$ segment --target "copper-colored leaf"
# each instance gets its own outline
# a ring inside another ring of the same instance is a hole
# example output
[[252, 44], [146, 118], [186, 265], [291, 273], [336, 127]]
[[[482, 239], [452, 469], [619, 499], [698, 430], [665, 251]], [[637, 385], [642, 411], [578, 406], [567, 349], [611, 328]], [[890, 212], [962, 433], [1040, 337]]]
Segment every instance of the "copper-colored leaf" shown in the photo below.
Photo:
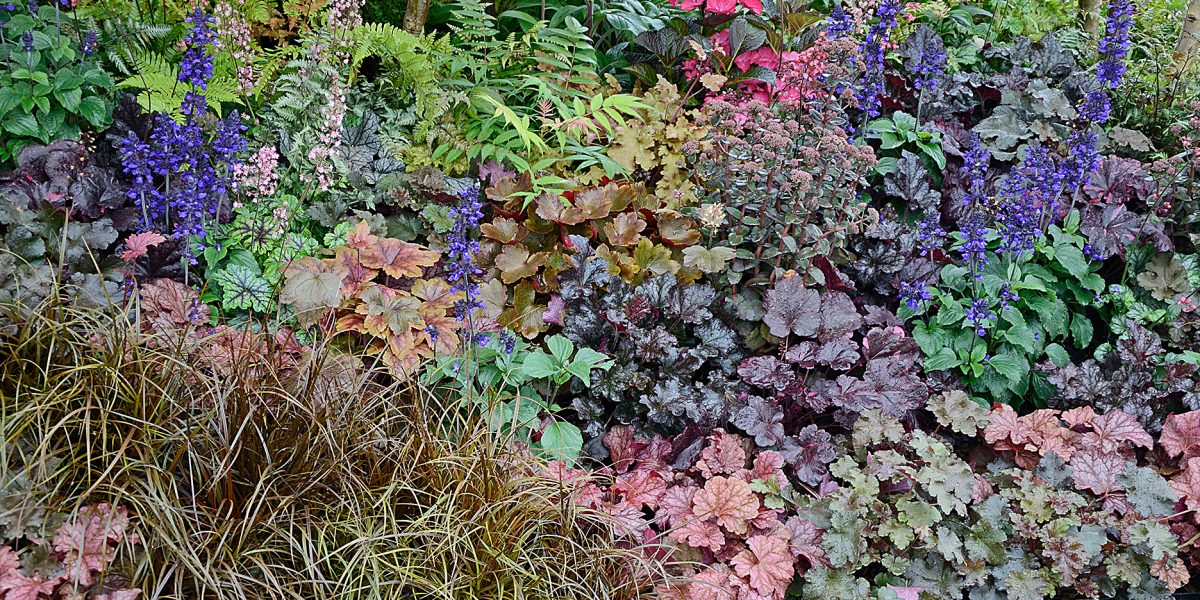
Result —
[[516, 281], [535, 275], [539, 267], [545, 263], [546, 258], [544, 253], [530, 254], [524, 247], [517, 245], [504, 246], [501, 252], [495, 259], [495, 265], [501, 272], [501, 278], [505, 284], [510, 284]]
[[481, 225], [480, 230], [483, 236], [497, 241], [504, 244], [507, 244], [519, 241], [525, 237], [527, 231], [516, 221], [506, 217], [498, 217], [491, 222]]
[[700, 233], [693, 221], [673, 211], [663, 211], [658, 216], [658, 229], [660, 237], [668, 244], [678, 247], [690, 246], [698, 242], [700, 238]]
[[601, 187], [593, 187], [578, 191], [574, 197], [574, 206], [582, 212], [587, 219], [595, 220], [607, 217], [612, 209], [614, 196], [617, 192], [617, 186], [613, 182]]
[[641, 219], [638, 213], [631, 212], [618, 214], [613, 220], [603, 226], [603, 230], [609, 243], [615, 246], [630, 246], [636, 244], [640, 238], [640, 234], [645, 228], [647, 224], [645, 220]]
[[535, 211], [538, 216], [549, 221], [565, 225], [575, 225], [583, 222], [587, 218], [583, 210], [565, 203], [563, 198], [549, 194], [543, 194], [537, 198]]

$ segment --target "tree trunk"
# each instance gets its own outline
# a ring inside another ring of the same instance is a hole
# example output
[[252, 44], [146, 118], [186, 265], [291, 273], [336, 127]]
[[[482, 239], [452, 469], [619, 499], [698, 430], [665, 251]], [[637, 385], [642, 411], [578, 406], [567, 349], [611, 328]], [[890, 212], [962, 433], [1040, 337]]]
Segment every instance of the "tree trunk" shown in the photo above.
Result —
[[1197, 50], [1200, 45], [1200, 0], [1190, 0], [1185, 13], [1181, 32], [1174, 55], [1176, 69], [1180, 70], [1191, 66], [1191, 61], [1195, 59]]
[[1090, 35], [1093, 39], [1099, 39], [1103, 32], [1102, 30], [1103, 16], [1101, 13], [1101, 0], [1079, 0], [1079, 6], [1080, 14], [1084, 31]]
[[403, 23], [403, 29], [412, 34], [418, 36], [422, 35], [429, 11], [431, 0], [408, 0]]

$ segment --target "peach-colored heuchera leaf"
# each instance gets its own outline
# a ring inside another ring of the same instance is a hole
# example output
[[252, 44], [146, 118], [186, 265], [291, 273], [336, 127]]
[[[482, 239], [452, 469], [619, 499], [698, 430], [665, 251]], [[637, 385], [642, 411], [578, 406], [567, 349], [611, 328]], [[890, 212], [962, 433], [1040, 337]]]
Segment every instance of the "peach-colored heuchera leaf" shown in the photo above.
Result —
[[9, 572], [18, 568], [20, 564], [18, 556], [9, 546], [0, 546], [0, 579], [9, 574]]
[[759, 501], [750, 488], [748, 483], [740, 479], [730, 477], [716, 476], [706, 482], [705, 486], [697, 492], [693, 500], [693, 513], [700, 519], [715, 518], [719, 524], [734, 533], [743, 534], [747, 531], [746, 521], [758, 516]]
[[1098, 446], [1102, 452], [1116, 452], [1126, 443], [1147, 448], [1152, 448], [1154, 442], [1153, 438], [1147, 433], [1135, 416], [1121, 410], [1112, 410], [1104, 414], [1096, 417], [1090, 422], [1094, 432], [1084, 434], [1083, 447], [1089, 447]]
[[1188, 413], [1167, 415], [1158, 443], [1173, 457], [1183, 454], [1185, 458], [1190, 458], [1200, 456], [1200, 411], [1193, 411]]
[[6, 575], [0, 576], [0, 591], [3, 595], [4, 600], [37, 600], [42, 596], [49, 596], [62, 579], [61, 577], [47, 580], [40, 574], [29, 577], [24, 576], [17, 570], [12, 570]]
[[156, 232], [144, 232], [132, 235], [126, 240], [126, 248], [120, 255], [121, 259], [125, 261], [132, 261], [146, 254], [150, 248], [159, 244], [167, 240], [164, 236]]
[[67, 575], [73, 582], [83, 585], [91, 585], [95, 572], [103, 571], [114, 558], [115, 550], [109, 543], [122, 540], [129, 523], [127, 512], [124, 508], [113, 509], [107, 504], [99, 504], [93, 507], [82, 508], [76, 519], [67, 522], [60, 526], [53, 537], [53, 546], [56, 551], [63, 554]]
[[1010, 439], [1018, 443], [1024, 440], [1023, 432], [1024, 427], [1014, 409], [1010, 406], [1002, 404], [994, 408], [991, 414], [991, 421], [984, 430], [984, 438], [990, 444], [994, 444], [1001, 440]]
[[749, 579], [750, 587], [759, 594], [770, 597], [781, 596], [790, 583], [794, 573], [793, 560], [789, 550], [789, 540], [772, 535], [754, 535], [747, 540], [747, 548], [731, 559], [730, 563], [738, 574]]
[[694, 548], [701, 549], [706, 548], [718, 553], [725, 544], [725, 537], [718, 525], [710, 520], [694, 517], [684, 519], [671, 530], [669, 537], [676, 541], [687, 544]]
[[721, 429], [716, 429], [710, 437], [708, 446], [701, 452], [700, 457], [695, 466], [705, 477], [711, 477], [716, 474], [731, 474], [744, 468], [747, 457], [739, 436], [727, 433]]
[[1170, 479], [1169, 483], [1180, 495], [1189, 510], [1200, 511], [1200, 457], [1188, 458], [1181, 471]]
[[1077, 488], [1089, 490], [1097, 494], [1101, 495], [1116, 491], [1123, 488], [1118, 482], [1118, 477], [1124, 473], [1129, 462], [1117, 454], [1103, 452], [1098, 448], [1091, 448], [1076, 454], [1070, 462], [1073, 473], [1074, 482]]

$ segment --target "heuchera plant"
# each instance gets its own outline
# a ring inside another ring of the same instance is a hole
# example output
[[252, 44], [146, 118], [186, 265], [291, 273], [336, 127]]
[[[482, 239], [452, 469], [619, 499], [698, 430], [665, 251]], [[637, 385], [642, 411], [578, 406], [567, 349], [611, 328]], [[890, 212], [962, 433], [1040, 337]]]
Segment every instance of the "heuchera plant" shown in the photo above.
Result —
[[284, 283], [279, 303], [293, 306], [300, 323], [306, 327], [314, 326], [325, 335], [333, 336], [352, 332], [364, 336], [368, 352], [382, 355], [382, 359], [398, 376], [407, 377], [422, 359], [434, 356], [437, 352], [452, 353], [460, 347], [460, 321], [455, 318], [455, 305], [465, 294], [453, 290], [443, 278], [422, 278], [425, 269], [437, 263], [439, 255], [419, 245], [373, 235], [365, 221], [361, 221], [347, 237], [345, 245], [332, 250], [329, 258], [305, 257], [290, 263], [283, 270]]
[[711, 210], [714, 216], [704, 219], [711, 246], [730, 247], [736, 251], [729, 267], [716, 276], [719, 282], [738, 288], [757, 289], [791, 269], [799, 272], [808, 280], [826, 284], [827, 275], [820, 265], [845, 261], [844, 247], [849, 236], [863, 231], [876, 221], [876, 214], [857, 193], [876, 160], [870, 146], [852, 143], [841, 126], [842, 118], [835, 110], [775, 107], [754, 101], [739, 106], [717, 99], [706, 104], [703, 122], [712, 132], [711, 147], [700, 153], [696, 164], [698, 183], [705, 192], [705, 211]]
[[[580, 249], [570, 241], [576, 237], [586, 242], [607, 265], [607, 270], [634, 284], [659, 275], [676, 275], [685, 279], [696, 279], [702, 271], [723, 266], [718, 258], [715, 266], [695, 256], [692, 247], [699, 241], [700, 234], [693, 221], [677, 212], [663, 208], [660, 199], [647, 193], [641, 184], [619, 185], [615, 183], [569, 191], [562, 197], [543, 195], [527, 206], [515, 193], [528, 187], [528, 177], [517, 181], [505, 176], [486, 191], [494, 201], [495, 218], [480, 228], [485, 241], [480, 251], [491, 256], [490, 264], [497, 276], [484, 285], [482, 291], [493, 311], [501, 324], [530, 339], [562, 319], [551, 313], [551, 303], [560, 306], [551, 294], [559, 287], [559, 274], [573, 266], [571, 255]], [[538, 301], [539, 291], [545, 303]]]
[[1161, 597], [1185, 584], [1189, 577], [1166, 519], [1175, 514], [1178, 495], [1156, 471], [1139, 464], [1139, 447], [1143, 454], [1154, 442], [1131, 415], [1120, 411], [1099, 415], [1087, 408], [1063, 413], [1044, 409], [1021, 418], [1005, 404], [990, 414], [959, 391], [931, 397], [930, 408], [940, 425], [961, 435], [974, 436], [982, 428], [984, 438], [994, 446], [1001, 458], [983, 470], [973, 469], [943, 441], [919, 430], [907, 430], [898, 420], [875, 410], [864, 412], [852, 430], [853, 453], [838, 460], [830, 470], [839, 484], [821, 497], [801, 500], [800, 515], [813, 515], [829, 567], [819, 566], [807, 574], [801, 598], [863, 598], [888, 584], [921, 593], [921, 598], [1016, 598], [1029, 600], [1123, 594]]
[[580, 236], [569, 238], [578, 252], [571, 258], [577, 267], [563, 275], [561, 293], [565, 306], [564, 335], [580, 346], [596, 349], [612, 357], [615, 364], [606, 372], [597, 376], [592, 387], [575, 399], [572, 405], [586, 424], [585, 431], [592, 438], [600, 435], [607, 427], [617, 423], [672, 433], [691, 423], [710, 428], [722, 425], [728, 419], [730, 407], [736, 397], [734, 370], [740, 355], [737, 336], [716, 304], [717, 291], [706, 284], [681, 285], [672, 274], [662, 274], [634, 285], [611, 273], [609, 263]]
[[9, 600], [36, 600], [40, 598], [86, 598], [90, 600], [136, 600], [142, 594], [140, 589], [124, 589], [118, 576], [111, 571], [120, 546], [138, 543], [139, 537], [130, 530], [130, 520], [126, 509], [102, 503], [83, 507], [71, 515], [40, 515], [38, 520], [47, 518], [59, 522], [50, 539], [38, 536], [36, 531], [25, 530], [7, 510], [0, 517], [0, 575], [0, 595]]
[[603, 438], [613, 462], [599, 473], [611, 479], [611, 484], [560, 464], [550, 464], [549, 473], [565, 483], [576, 502], [611, 515], [613, 531], [633, 542], [646, 544], [680, 574], [679, 583], [659, 588], [658, 597], [677, 600], [751, 598], [782, 600], [794, 577], [824, 560], [822, 548], [816, 544], [818, 532], [810, 521], [784, 516], [785, 498], [791, 494], [780, 454], [770, 451], [752, 452], [747, 439], [718, 429], [691, 452], [677, 453], [668, 437], [638, 437], [630, 426], [617, 426]]
[[918, 351], [915, 341], [907, 335], [894, 315], [876, 309], [863, 317], [845, 292], [806, 288], [798, 275], [780, 280], [767, 293], [762, 327], [768, 339], [779, 340], [778, 353], [746, 358], [738, 365], [737, 374], [755, 391], [742, 397], [743, 405], [734, 415], [733, 424], [753, 436], [759, 446], [780, 451], [796, 480], [811, 486], [819, 486], [825, 477], [826, 467], [836, 456], [830, 433], [820, 427], [853, 422], [855, 415], [865, 410], [878, 410], [901, 419], [922, 406], [930, 390], [914, 367]]

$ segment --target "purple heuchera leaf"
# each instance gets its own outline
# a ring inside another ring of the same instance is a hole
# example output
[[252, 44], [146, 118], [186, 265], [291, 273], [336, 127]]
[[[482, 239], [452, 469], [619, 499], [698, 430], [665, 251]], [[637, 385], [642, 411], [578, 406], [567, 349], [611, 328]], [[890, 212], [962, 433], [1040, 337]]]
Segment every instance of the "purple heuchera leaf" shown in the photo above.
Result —
[[858, 344], [851, 339], [843, 337], [831, 341], [821, 345], [817, 352], [816, 358], [818, 362], [837, 370], [844, 371], [853, 367], [859, 360]]
[[884, 328], [875, 328], [870, 330], [863, 341], [863, 357], [869, 360], [879, 357], [894, 356], [904, 356], [912, 360], [916, 360], [919, 349], [914, 339], [906, 334], [903, 328], [896, 326]]
[[819, 338], [826, 342], [839, 338], [858, 329], [862, 324], [862, 320], [852, 300], [844, 292], [832, 291], [822, 295], [820, 305], [820, 312], [821, 322]]
[[1115, 255], [1124, 255], [1126, 245], [1142, 238], [1149, 239], [1160, 252], [1173, 252], [1173, 245], [1169, 236], [1165, 234], [1161, 221], [1146, 218], [1128, 210], [1122, 204], [1098, 205], [1089, 206], [1083, 215], [1080, 231], [1087, 236], [1088, 242], [1099, 256], [1108, 257]]
[[804, 287], [799, 276], [780, 280], [767, 292], [765, 305], [766, 313], [762, 321], [768, 325], [771, 335], [785, 339], [790, 333], [803, 337], [814, 337], [821, 325], [821, 311], [822, 305], [819, 293], [815, 290]]
[[543, 313], [543, 321], [549, 324], [554, 324], [563, 326], [566, 308], [566, 304], [562, 297], [556, 294], [552, 296], [548, 303], [547, 308]]
[[767, 447], [780, 443], [784, 438], [783, 411], [775, 401], [756, 396], [750, 396], [746, 406], [737, 411], [733, 420], [734, 424], [747, 433], [754, 436], [756, 445]]
[[860, 412], [867, 409], [881, 409], [885, 401], [885, 397], [874, 383], [846, 375], [841, 375], [835, 380], [820, 380], [813, 385], [818, 397], [822, 398], [824, 402], [840, 408], [855, 412]]
[[796, 478], [806, 484], [814, 486], [821, 484], [827, 471], [827, 466], [837, 456], [832, 444], [832, 438], [830, 434], [814, 425], [808, 425], [782, 442], [780, 452], [791, 467]]
[[1102, 159], [1097, 169], [1092, 172], [1089, 180], [1083, 187], [1084, 194], [1096, 202], [1108, 204], [1122, 204], [1128, 201], [1142, 199], [1147, 196], [1150, 185], [1150, 181], [1140, 162], [1133, 159], [1112, 156]]
[[742, 361], [737, 370], [744, 381], [756, 386], [778, 390], [783, 390], [795, 380], [795, 375], [790, 365], [772, 356], [758, 356], [748, 358]]
[[801, 368], [810, 369], [816, 366], [819, 347], [817, 343], [810, 341], [806, 341], [792, 346], [785, 353], [784, 358], [789, 362], [795, 364]]

